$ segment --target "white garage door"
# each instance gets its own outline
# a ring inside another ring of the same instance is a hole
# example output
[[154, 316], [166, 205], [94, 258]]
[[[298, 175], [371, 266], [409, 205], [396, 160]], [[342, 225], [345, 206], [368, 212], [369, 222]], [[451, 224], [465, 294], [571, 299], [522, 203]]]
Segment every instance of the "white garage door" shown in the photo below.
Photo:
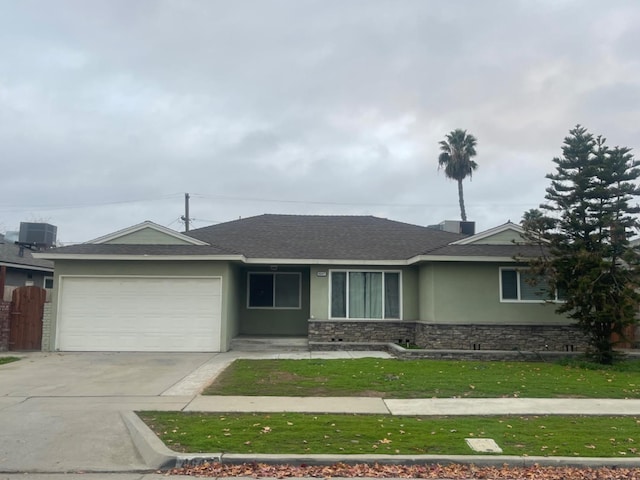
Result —
[[219, 351], [221, 331], [221, 278], [151, 277], [106, 277], [61, 276], [57, 321], [56, 348], [63, 351]]

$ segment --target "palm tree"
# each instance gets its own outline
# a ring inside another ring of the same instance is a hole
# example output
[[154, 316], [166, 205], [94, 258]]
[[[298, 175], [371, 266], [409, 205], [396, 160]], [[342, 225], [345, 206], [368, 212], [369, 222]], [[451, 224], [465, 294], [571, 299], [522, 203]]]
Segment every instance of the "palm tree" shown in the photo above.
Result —
[[446, 135], [446, 140], [440, 141], [440, 148], [441, 152], [438, 159], [439, 169], [444, 167], [446, 177], [457, 181], [460, 208], [462, 222], [467, 220], [464, 202], [462, 182], [468, 175], [471, 179], [473, 171], [477, 169], [478, 165], [475, 161], [470, 159], [476, 155], [475, 148], [477, 141], [473, 135], [467, 134], [466, 130], [457, 129]]

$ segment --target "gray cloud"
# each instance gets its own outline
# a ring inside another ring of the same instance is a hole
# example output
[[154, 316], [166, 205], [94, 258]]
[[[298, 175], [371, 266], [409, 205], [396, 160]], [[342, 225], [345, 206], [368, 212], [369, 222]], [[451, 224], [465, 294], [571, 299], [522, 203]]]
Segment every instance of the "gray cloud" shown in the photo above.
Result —
[[543, 200], [547, 174], [568, 130], [579, 122], [616, 144], [639, 148], [640, 56], [637, 52], [640, 7], [635, 0], [538, 2], [504, 0], [408, 1], [224, 1], [180, 0], [16, 2], [0, 0], [0, 156], [2, 160], [0, 228], [15, 229], [20, 221], [44, 217], [56, 225], [63, 241], [82, 241], [148, 219], [179, 229], [183, 192], [193, 192], [191, 213], [201, 224], [268, 212], [297, 213], [374, 214], [425, 225], [458, 216], [456, 186], [437, 171], [438, 142], [452, 128], [465, 128], [478, 137], [478, 172], [465, 186], [468, 211], [483, 229], [519, 217]]

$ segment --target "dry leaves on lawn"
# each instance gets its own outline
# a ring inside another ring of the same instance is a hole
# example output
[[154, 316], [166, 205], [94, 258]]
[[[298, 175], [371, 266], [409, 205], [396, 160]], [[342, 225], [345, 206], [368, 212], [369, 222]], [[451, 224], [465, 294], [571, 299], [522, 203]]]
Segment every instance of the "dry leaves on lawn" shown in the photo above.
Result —
[[466, 480], [475, 479], [496, 480], [640, 480], [640, 468], [618, 468], [612, 467], [602, 468], [552, 467], [535, 466], [527, 467], [480, 467], [472, 465], [407, 465], [361, 464], [349, 465], [341, 462], [330, 466], [292, 465], [274, 465], [259, 463], [241, 464], [237, 465], [214, 463], [205, 463], [201, 465], [173, 469], [165, 473], [169, 475], [185, 475], [207, 477], [236, 477], [240, 476], [258, 478], [285, 478], [302, 477], [329, 478], [333, 477], [408, 478]]

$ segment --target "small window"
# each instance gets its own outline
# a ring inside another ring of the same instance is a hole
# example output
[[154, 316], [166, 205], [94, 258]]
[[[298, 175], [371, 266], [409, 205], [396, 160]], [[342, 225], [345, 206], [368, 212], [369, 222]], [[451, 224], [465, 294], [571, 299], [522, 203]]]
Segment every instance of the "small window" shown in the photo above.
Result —
[[501, 276], [502, 298], [504, 300], [519, 300], [518, 289], [518, 272], [515, 270], [501, 270]]
[[274, 273], [250, 272], [248, 275], [248, 308], [255, 308], [300, 309], [300, 287], [301, 275], [298, 273]]
[[43, 287], [46, 289], [53, 289], [54, 283], [54, 278], [52, 277], [45, 277], [44, 280]]
[[557, 291], [553, 298], [549, 298], [549, 292], [550, 288], [547, 280], [543, 276], [536, 275], [525, 269], [501, 268], [500, 273], [501, 301], [512, 302], [542, 302], [550, 300], [558, 301], [563, 298]]

